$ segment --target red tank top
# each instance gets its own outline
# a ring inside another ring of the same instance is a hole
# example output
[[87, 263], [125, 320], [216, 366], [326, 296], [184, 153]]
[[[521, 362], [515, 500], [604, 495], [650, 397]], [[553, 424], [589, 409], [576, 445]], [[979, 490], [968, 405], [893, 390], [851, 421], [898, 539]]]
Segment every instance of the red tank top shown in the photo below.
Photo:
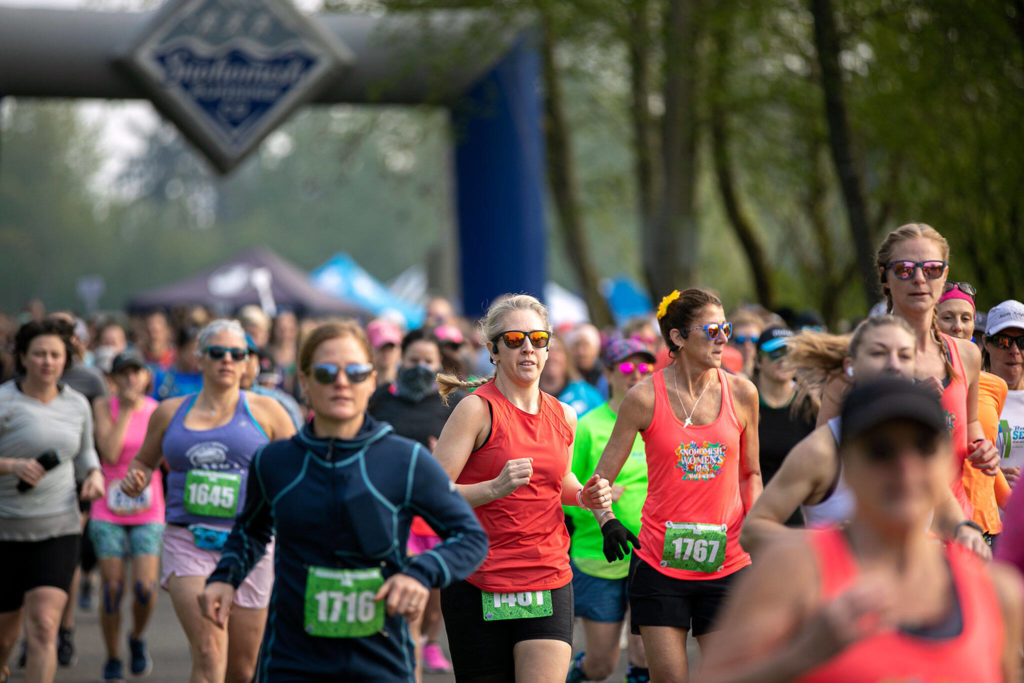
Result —
[[485, 561], [466, 581], [488, 592], [515, 592], [554, 589], [568, 584], [572, 578], [568, 553], [570, 542], [561, 505], [562, 480], [568, 471], [573, 434], [559, 400], [541, 391], [540, 411], [535, 415], [524, 412], [507, 400], [491, 381], [477, 389], [472, 395], [486, 400], [491, 410], [491, 432], [485, 444], [471, 454], [456, 483], [471, 484], [495, 479], [509, 459], [533, 457], [533, 474], [529, 483], [507, 496], [475, 508], [476, 516], [489, 537], [489, 550]]
[[967, 410], [968, 388], [966, 375], [957, 345], [953, 337], [942, 334], [942, 338], [949, 352], [954, 375], [943, 391], [940, 401], [945, 413], [947, 427], [949, 431], [953, 447], [954, 467], [954, 476], [951, 488], [967, 519], [973, 519], [973, 506], [969, 501], [962, 483], [962, 475], [963, 467], [971, 465], [965, 461], [968, 454], [967, 431], [968, 414]]
[[735, 414], [727, 375], [721, 369], [717, 370], [722, 389], [721, 409], [715, 420], [707, 425], [685, 427], [672, 412], [665, 386], [664, 373], [674, 371], [671, 367], [654, 375], [655, 398], [653, 418], [649, 427], [642, 432], [648, 468], [648, 493], [641, 514], [640, 548], [634, 551], [641, 559], [666, 576], [691, 580], [708, 580], [724, 577], [750, 564], [750, 556], [740, 547], [739, 538], [744, 513], [739, 487], [742, 428]]
[[[893, 629], [855, 643], [824, 664], [814, 669], [799, 680], [807, 682], [838, 683], [857, 681], [905, 681], [982, 682], [1002, 680], [1001, 662], [1004, 639], [1003, 617], [993, 584], [984, 565], [958, 544], [949, 544], [944, 552], [952, 572], [953, 586], [959, 599], [963, 627], [959, 635], [946, 639], [932, 639], [915, 636]], [[860, 571], [842, 530], [830, 529], [808, 533], [820, 568], [822, 602], [830, 600], [854, 583]]]

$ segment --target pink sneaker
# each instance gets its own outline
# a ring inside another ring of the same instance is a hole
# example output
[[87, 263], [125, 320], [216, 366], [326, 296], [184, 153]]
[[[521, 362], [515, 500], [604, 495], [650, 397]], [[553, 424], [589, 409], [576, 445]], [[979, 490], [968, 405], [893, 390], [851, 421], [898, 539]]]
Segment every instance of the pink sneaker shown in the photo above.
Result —
[[440, 647], [437, 643], [428, 643], [423, 646], [422, 653], [424, 669], [427, 673], [448, 673], [452, 671], [452, 665], [445, 657]]

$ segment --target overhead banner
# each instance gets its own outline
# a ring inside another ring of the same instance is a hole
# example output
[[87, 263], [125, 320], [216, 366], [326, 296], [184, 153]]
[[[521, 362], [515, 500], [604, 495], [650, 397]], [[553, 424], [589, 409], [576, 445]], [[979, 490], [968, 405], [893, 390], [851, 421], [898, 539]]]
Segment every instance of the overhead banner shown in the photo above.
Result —
[[351, 51], [333, 34], [321, 28], [315, 19], [299, 13], [288, 0], [170, 0], [117, 62], [139, 81], [154, 103], [209, 160], [222, 174], [230, 171], [299, 106], [309, 101], [353, 60]]

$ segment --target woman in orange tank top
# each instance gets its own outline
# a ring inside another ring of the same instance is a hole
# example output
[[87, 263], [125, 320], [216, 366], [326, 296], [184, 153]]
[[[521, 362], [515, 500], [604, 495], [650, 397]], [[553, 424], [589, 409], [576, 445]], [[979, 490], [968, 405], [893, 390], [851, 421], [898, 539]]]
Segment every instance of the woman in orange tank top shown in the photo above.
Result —
[[642, 510], [639, 543], [610, 512], [599, 513], [608, 561], [629, 549], [627, 543], [635, 545], [630, 573], [629, 594], [632, 631], [642, 637], [652, 681], [687, 681], [686, 639], [690, 630], [702, 646], [735, 574], [750, 563], [749, 555], [739, 546], [741, 523], [762, 489], [758, 455], [758, 401], [756, 387], [747, 379], [723, 372], [720, 357], [732, 331], [718, 297], [704, 289], [693, 288], [664, 297], [657, 313], [663, 337], [675, 357], [673, 364], [632, 388], [626, 395], [608, 443], [594, 474], [614, 482], [639, 432], [644, 438], [649, 480], [647, 497]]
[[1016, 571], [1000, 564], [986, 565], [958, 544], [940, 544], [923, 532], [934, 507], [947, 494], [952, 448], [944, 410], [932, 389], [901, 377], [879, 377], [854, 386], [843, 405], [840, 453], [845, 478], [856, 499], [856, 513], [846, 528], [804, 532], [779, 541], [764, 554], [737, 585], [724, 610], [721, 626], [704, 654], [701, 681], [913, 681], [978, 682], [1020, 680], [1021, 624], [1024, 608], [1020, 578]]
[[569, 540], [561, 505], [578, 505], [587, 509], [611, 509], [611, 490], [608, 482], [594, 475], [584, 488], [570, 469], [576, 419], [573, 409], [538, 389], [550, 335], [547, 311], [539, 301], [527, 295], [509, 295], [492, 304], [481, 326], [496, 369], [492, 380], [465, 383], [449, 375], [437, 376], [443, 397], [456, 388], [477, 388], [457, 405], [442, 432], [433, 453], [477, 515], [490, 540], [487, 558], [473, 575], [442, 590], [442, 605], [455, 674], [459, 681], [564, 681], [570, 664], [573, 616], [572, 577], [568, 556]]

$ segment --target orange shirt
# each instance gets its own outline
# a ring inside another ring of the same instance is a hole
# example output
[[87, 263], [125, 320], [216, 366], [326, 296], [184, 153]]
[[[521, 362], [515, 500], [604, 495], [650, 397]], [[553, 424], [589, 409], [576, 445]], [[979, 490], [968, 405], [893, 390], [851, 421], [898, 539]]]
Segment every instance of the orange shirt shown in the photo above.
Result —
[[943, 339], [949, 352], [954, 374], [943, 391], [940, 401], [945, 412], [947, 427], [949, 431], [953, 447], [954, 463], [956, 474], [951, 484], [951, 488], [966, 518], [971, 519], [973, 515], [973, 507], [967, 497], [962, 481], [962, 470], [971, 467], [969, 463], [965, 463], [968, 453], [967, 433], [968, 415], [967, 404], [968, 388], [965, 370], [954, 338], [943, 334]]
[[[968, 464], [963, 467], [962, 483], [969, 499], [974, 507], [974, 519], [987, 533], [996, 534], [1002, 530], [1002, 522], [998, 508], [1004, 506], [1009, 493], [1009, 487], [1001, 471], [994, 477], [987, 475], [976, 468]], [[996, 444], [1000, 416], [1007, 394], [1008, 388], [1006, 382], [996, 375], [982, 371], [979, 376], [978, 417], [987, 439]], [[1004, 493], [1002, 505], [998, 505], [999, 491]]]
[[[806, 682], [901, 681], [984, 682], [1002, 680], [1001, 662], [1004, 639], [1004, 626], [1002, 612], [993, 583], [984, 565], [967, 550], [956, 544], [948, 544], [945, 550], [962, 616], [962, 628], [959, 635], [946, 639], [929, 639], [906, 634], [897, 629], [891, 629], [855, 643], [830, 660], [799, 679]], [[842, 530], [831, 529], [809, 533], [819, 566], [821, 601], [826, 602], [832, 600], [857, 580], [860, 570]]]
[[489, 550], [485, 561], [466, 581], [483, 590], [496, 593], [547, 590], [566, 586], [572, 579], [568, 553], [570, 542], [561, 503], [562, 481], [569, 470], [573, 432], [565, 417], [562, 406], [554, 396], [541, 392], [540, 411], [534, 415], [521, 410], [506, 399], [491, 381], [478, 388], [473, 395], [488, 401], [491, 414], [491, 432], [485, 444], [471, 454], [456, 483], [471, 484], [496, 478], [508, 460], [532, 456], [533, 475], [528, 483], [506, 496], [477, 507], [474, 512], [489, 538]]
[[[640, 548], [634, 551], [642, 560], [664, 575], [679, 579], [706, 580], [724, 577], [750, 564], [750, 557], [739, 545], [739, 534], [745, 514], [739, 488], [742, 428], [734, 410], [728, 377], [724, 371], [717, 370], [722, 389], [721, 407], [715, 420], [707, 425], [685, 427], [672, 411], [665, 386], [664, 372], [672, 372], [671, 368], [654, 375], [655, 398], [654, 413], [650, 426], [642, 432], [648, 468], [648, 493], [641, 514]], [[685, 525], [725, 526], [725, 548], [712, 533], [684, 537]], [[714, 557], [722, 566], [712, 572], [678, 567], [693, 566], [692, 560], [700, 560], [706, 567], [712, 554], [724, 549], [724, 556]], [[706, 544], [698, 551], [696, 543], [703, 540]], [[717, 545], [706, 545], [713, 540]]]

